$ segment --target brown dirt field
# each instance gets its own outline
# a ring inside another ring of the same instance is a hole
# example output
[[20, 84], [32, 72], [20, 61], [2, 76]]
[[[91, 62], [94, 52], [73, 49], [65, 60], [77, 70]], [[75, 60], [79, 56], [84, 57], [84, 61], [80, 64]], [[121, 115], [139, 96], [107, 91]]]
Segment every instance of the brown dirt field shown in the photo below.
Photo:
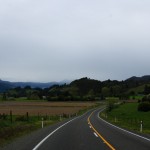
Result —
[[14, 102], [10, 102], [6, 101], [8, 102], [0, 102], [0, 114], [4, 114], [2, 113], [9, 114], [11, 109], [13, 115], [25, 115], [28, 111], [29, 115], [39, 115], [37, 114], [44, 115], [59, 115], [64, 113], [65, 114], [73, 114], [78, 112], [79, 110], [84, 109], [91, 106], [93, 106], [96, 104], [93, 102]]

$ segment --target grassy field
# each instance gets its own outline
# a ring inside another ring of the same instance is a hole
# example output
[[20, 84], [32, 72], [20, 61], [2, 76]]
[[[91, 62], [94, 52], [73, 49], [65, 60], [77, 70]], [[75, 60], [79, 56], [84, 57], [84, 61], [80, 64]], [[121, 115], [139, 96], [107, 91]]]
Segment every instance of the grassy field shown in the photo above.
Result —
[[15, 138], [22, 135], [29, 133], [36, 129], [41, 128], [41, 121], [43, 117], [44, 122], [44, 126], [50, 125], [68, 118], [71, 117], [82, 114], [83, 113], [89, 109], [96, 106], [98, 104], [94, 102], [42, 102], [37, 101], [31, 102], [25, 101], [21, 102], [17, 101], [1, 101], [0, 104], [0, 146], [4, 145], [4, 144], [9, 142]]
[[126, 103], [119, 106], [119, 107], [114, 109], [110, 112], [106, 113], [107, 112], [100, 113], [101, 117], [109, 121], [114, 124], [115, 124], [124, 128], [126, 128], [130, 130], [134, 130], [136, 132], [140, 132], [140, 122], [143, 121], [143, 133], [145, 133], [150, 134], [150, 112], [141, 112], [137, 111], [138, 103]]

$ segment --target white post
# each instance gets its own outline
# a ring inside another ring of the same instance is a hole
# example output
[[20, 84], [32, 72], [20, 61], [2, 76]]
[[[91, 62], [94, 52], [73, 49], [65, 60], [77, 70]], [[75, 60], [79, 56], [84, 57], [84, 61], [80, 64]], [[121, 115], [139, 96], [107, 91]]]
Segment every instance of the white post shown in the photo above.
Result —
[[140, 132], [142, 132], [143, 128], [143, 121], [141, 121], [140, 128]]
[[42, 129], [43, 127], [43, 116], [42, 118]]

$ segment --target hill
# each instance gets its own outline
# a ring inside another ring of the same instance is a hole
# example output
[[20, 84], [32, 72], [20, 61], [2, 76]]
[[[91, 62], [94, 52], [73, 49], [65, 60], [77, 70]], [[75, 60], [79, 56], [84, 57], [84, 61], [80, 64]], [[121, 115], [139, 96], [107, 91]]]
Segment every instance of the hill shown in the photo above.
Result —
[[43, 88], [41, 89], [45, 88], [48, 88], [54, 85], [61, 85], [67, 83], [65, 81], [59, 82], [50, 82], [46, 83], [34, 82], [14, 82], [4, 81], [0, 80], [0, 92], [4, 92], [10, 89], [18, 87], [25, 88], [23, 87], [30, 86], [32, 88]]
[[143, 95], [149, 93], [150, 93], [150, 80], [147, 75], [143, 77], [133, 77], [124, 81], [111, 80], [101, 81], [96, 80], [88, 78], [87, 77], [76, 80], [72, 82], [68, 85], [58, 86], [51, 87], [48, 92], [48, 98], [50, 101], [53, 100], [96, 100], [103, 99], [106, 97], [118, 97], [121, 99], [127, 99], [131, 96], [139, 95]]
[[134, 76], [125, 80], [126, 81], [136, 81], [141, 82], [141, 81], [145, 82], [149, 82], [150, 80], [150, 75], [144, 75], [146, 76], [138, 77]]
[[96, 80], [85, 77], [77, 80], [72, 81], [70, 84], [65, 84], [62, 82], [37, 83], [29, 82], [23, 83], [25, 82], [16, 82], [14, 83], [6, 81], [1, 81], [1, 90], [2, 92], [7, 90], [7, 96], [10, 97], [16, 97], [14, 98], [23, 97], [27, 97], [30, 99], [42, 99], [43, 95], [47, 100], [52, 101], [62, 101], [91, 100], [98, 100], [103, 99], [106, 97], [118, 97], [121, 99], [127, 99], [131, 96], [134, 97], [140, 95], [140, 96], [149, 94], [150, 92], [150, 76], [144, 76], [142, 77], [132, 77], [124, 81], [111, 80], [101, 81]]
[[14, 88], [14, 86], [11, 82], [5, 81], [0, 80], [0, 92], [4, 92], [8, 90], [9, 89]]

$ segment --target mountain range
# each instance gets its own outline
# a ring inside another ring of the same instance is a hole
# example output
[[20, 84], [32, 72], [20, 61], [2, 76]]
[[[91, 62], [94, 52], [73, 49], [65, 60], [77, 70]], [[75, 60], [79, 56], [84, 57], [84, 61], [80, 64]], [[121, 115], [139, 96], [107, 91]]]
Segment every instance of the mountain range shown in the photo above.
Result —
[[0, 92], [4, 92], [8, 90], [9, 89], [17, 87], [21, 87], [23, 88], [27, 86], [30, 86], [32, 88], [43, 88], [41, 89], [45, 88], [48, 88], [54, 85], [61, 85], [70, 83], [70, 82], [66, 80], [58, 82], [49, 82], [45, 83], [37, 82], [13, 82], [0, 80]]
[[[35, 82], [13, 82], [0, 80], [0, 92], [4, 92], [12, 88], [19, 87], [23, 87], [30, 86], [32, 88], [47, 88], [54, 86], [52, 85], [57, 85], [70, 84], [70, 81], [65, 80], [60, 82], [49, 82], [45, 83]], [[144, 75], [146, 76], [138, 77], [134, 76], [129, 78], [125, 80], [123, 81], [127, 83], [136, 82], [150, 82], [150, 75]], [[106, 83], [110, 80], [105, 80], [107, 81], [103, 81], [103, 83]], [[112, 82], [121, 82], [116, 80], [114, 81]], [[94, 80], [92, 82], [96, 81], [98, 80]]]

